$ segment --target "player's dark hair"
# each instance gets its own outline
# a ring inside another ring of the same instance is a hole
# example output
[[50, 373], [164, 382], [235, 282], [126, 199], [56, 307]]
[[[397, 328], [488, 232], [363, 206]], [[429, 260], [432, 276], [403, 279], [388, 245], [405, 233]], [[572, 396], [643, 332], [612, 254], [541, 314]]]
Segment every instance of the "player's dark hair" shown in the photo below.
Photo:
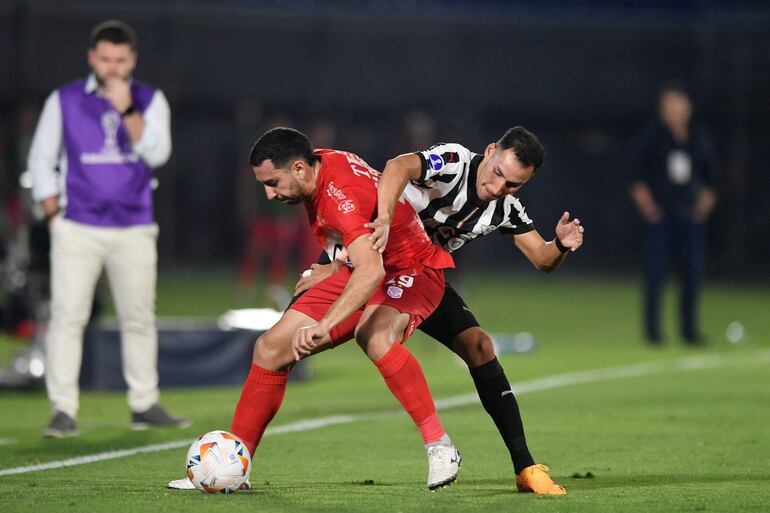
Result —
[[512, 148], [519, 161], [525, 166], [533, 165], [535, 171], [543, 164], [544, 156], [544, 148], [536, 136], [521, 126], [517, 126], [509, 129], [496, 143], [505, 151]]
[[137, 39], [136, 32], [127, 24], [118, 20], [108, 20], [99, 24], [92, 29], [90, 47], [95, 48], [100, 41], [106, 41], [115, 44], [128, 44], [132, 50], [136, 50], [137, 46]]
[[301, 159], [311, 165], [315, 164], [318, 159], [313, 150], [312, 144], [306, 135], [295, 129], [283, 127], [277, 127], [269, 130], [258, 139], [251, 149], [249, 160], [252, 166], [257, 166], [269, 158], [277, 169], [283, 168], [289, 164], [292, 160]]

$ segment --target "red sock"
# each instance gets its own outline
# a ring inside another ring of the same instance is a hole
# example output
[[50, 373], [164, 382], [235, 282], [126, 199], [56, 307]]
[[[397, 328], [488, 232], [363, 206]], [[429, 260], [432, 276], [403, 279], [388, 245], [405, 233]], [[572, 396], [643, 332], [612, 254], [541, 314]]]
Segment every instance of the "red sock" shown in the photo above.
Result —
[[437, 442], [445, 433], [438, 417], [433, 399], [419, 363], [403, 344], [395, 343], [387, 354], [375, 362], [388, 387], [412, 418], [419, 430], [425, 444]]
[[288, 379], [288, 371], [269, 371], [252, 362], [251, 369], [244, 386], [232, 420], [231, 432], [242, 439], [252, 456], [256, 449], [266, 428], [279, 409], [282, 403]]

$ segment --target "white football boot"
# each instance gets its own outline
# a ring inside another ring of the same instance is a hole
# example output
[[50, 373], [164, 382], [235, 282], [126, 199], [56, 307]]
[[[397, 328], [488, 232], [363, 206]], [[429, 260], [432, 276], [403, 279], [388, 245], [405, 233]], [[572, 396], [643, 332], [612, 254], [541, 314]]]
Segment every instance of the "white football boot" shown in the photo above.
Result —
[[173, 480], [168, 483], [167, 486], [168, 489], [185, 490], [194, 490], [195, 488], [192, 482], [189, 478], [182, 478], [184, 479]]
[[[168, 483], [167, 486], [168, 489], [183, 490], [194, 490], [196, 489], [192, 482], [188, 477], [183, 479], [173, 480]], [[248, 490], [252, 487], [250, 485], [250, 480], [247, 480], [237, 489], [242, 490]]]
[[441, 443], [429, 446], [427, 449], [429, 468], [427, 483], [428, 489], [433, 490], [448, 485], [455, 481], [457, 477], [461, 463], [461, 455], [451, 442], [448, 445]]

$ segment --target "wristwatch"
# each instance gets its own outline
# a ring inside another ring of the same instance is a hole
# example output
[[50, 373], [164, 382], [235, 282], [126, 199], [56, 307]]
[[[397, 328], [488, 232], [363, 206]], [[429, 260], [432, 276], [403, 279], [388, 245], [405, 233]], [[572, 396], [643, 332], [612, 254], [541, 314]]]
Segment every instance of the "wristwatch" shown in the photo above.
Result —
[[132, 103], [127, 109], [120, 114], [122, 118], [124, 118], [136, 112], [136, 108]]

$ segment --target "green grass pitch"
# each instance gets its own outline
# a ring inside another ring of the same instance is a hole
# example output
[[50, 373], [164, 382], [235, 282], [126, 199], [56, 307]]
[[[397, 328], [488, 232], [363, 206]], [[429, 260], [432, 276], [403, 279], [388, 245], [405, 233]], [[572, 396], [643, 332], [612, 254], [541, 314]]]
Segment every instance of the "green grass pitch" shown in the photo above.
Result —
[[[166, 481], [183, 476], [186, 447], [57, 469], [0, 476], [0, 512], [304, 512], [445, 512], [449, 511], [584, 512], [770, 512], [770, 304], [766, 289], [713, 285], [706, 287], [702, 312], [704, 330], [711, 342], [705, 349], [684, 348], [676, 338], [673, 294], [667, 302], [669, 344], [657, 350], [644, 347], [639, 337], [637, 282], [565, 275], [544, 277], [466, 277], [467, 299], [482, 323], [490, 332], [531, 331], [538, 338], [535, 352], [500, 357], [510, 380], [524, 391], [518, 396], [533, 456], [551, 467], [553, 477], [568, 489], [567, 497], [545, 497], [516, 493], [511, 463], [493, 425], [478, 403], [441, 410], [442, 421], [463, 455], [463, 466], [457, 483], [432, 493], [425, 488], [426, 462], [419, 436], [406, 415], [393, 415], [306, 431], [266, 436], [254, 459], [251, 491], [220, 495], [165, 490]], [[191, 438], [211, 429], [228, 427], [239, 388], [163, 390], [162, 401], [172, 412], [192, 417], [193, 428], [132, 433], [123, 393], [83, 393], [79, 418], [82, 436], [65, 440], [43, 440], [38, 432], [50, 417], [44, 393], [0, 393], [0, 470]], [[391, 412], [398, 408], [376, 371], [353, 343], [313, 358], [313, 380], [290, 385], [282, 409], [272, 426], [335, 415]], [[161, 315], [213, 315], [230, 306], [228, 280], [212, 277], [185, 284], [161, 283], [158, 308]], [[407, 343], [420, 361], [437, 400], [475, 393], [467, 372], [444, 347], [419, 334]], [[742, 321], [747, 333], [736, 345], [725, 340], [725, 329], [731, 321]], [[569, 378], [541, 390], [528, 390], [534, 380], [557, 375]], [[615, 368], [637, 370], [633, 375], [613, 376], [592, 371]], [[14, 347], [7, 341], [0, 343], [0, 358], [7, 359]]]

